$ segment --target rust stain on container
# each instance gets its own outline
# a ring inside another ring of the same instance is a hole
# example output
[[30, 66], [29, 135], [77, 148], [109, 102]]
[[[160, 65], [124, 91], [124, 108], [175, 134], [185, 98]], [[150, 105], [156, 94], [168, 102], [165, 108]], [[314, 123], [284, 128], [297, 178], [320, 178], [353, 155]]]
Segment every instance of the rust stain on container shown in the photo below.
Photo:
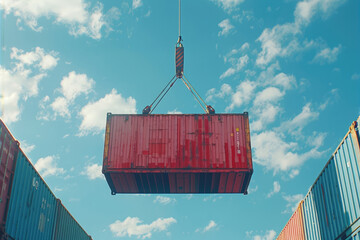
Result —
[[105, 138], [103, 171], [113, 194], [120, 193], [246, 193], [253, 170], [252, 165], [249, 122], [247, 113], [242, 114], [218, 114], [210, 115], [206, 114], [156, 115], [118, 115], [108, 114]]
[[11, 187], [14, 173], [15, 169], [16, 159], [19, 147], [19, 144], [14, 138], [3, 122], [4, 121], [0, 120], [0, 236], [4, 232], [4, 228], [6, 220], [9, 201], [11, 193]]

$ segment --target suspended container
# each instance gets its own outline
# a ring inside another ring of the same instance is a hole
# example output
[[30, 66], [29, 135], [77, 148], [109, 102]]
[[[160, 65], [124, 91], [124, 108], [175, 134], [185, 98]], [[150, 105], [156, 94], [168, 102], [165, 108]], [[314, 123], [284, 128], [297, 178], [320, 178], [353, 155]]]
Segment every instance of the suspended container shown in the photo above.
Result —
[[11, 186], [14, 172], [15, 168], [16, 160], [17, 153], [19, 148], [18, 143], [11, 134], [1, 119], [0, 120], [0, 180], [0, 239], [2, 235], [3, 237], [4, 231], [7, 211], [10, 197], [11, 193]]
[[281, 232], [277, 238], [277, 240], [304, 240], [305, 238], [303, 222], [303, 215], [302, 210], [303, 202], [301, 201], [297, 209], [293, 214]]
[[5, 228], [8, 239], [25, 240], [52, 240], [56, 208], [56, 199], [52, 192], [23, 152], [20, 150], [18, 153], [16, 167], [12, 186], [11, 195]]
[[59, 198], [57, 201], [57, 205], [56, 220], [54, 231], [54, 236], [53, 240], [91, 240], [92, 238], [85, 231], [64, 206], [61, 202]]
[[242, 193], [247, 194], [247, 190], [253, 170], [251, 152], [248, 114], [192, 114], [164, 115], [160, 114], [152, 115], [119, 115], [108, 113], [106, 128], [103, 167], [103, 172], [111, 190], [112, 194], [121, 193]]

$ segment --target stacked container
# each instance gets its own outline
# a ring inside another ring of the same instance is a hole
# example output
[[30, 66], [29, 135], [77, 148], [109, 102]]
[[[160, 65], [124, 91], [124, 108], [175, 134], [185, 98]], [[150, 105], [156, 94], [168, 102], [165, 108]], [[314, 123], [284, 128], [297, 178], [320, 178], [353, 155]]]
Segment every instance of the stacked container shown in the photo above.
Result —
[[23, 240], [90, 240], [91, 238], [55, 196], [24, 153], [19, 147], [18, 143], [12, 136], [2, 121], [0, 119], [0, 213], [0, 239]]
[[58, 198], [57, 203], [56, 224], [54, 230], [54, 236], [53, 240], [64, 240], [62, 239], [71, 240], [90, 240], [92, 239], [84, 230], [63, 205], [59, 199]]
[[334, 239], [338, 240], [349, 239], [360, 239], [360, 156], [359, 133], [359, 128], [360, 116], [357, 121], [353, 122], [350, 129], [341, 142], [310, 189], [305, 198], [302, 205], [303, 223], [305, 235], [305, 239]]
[[303, 202], [300, 202], [300, 203], [297, 209], [293, 214], [288, 222], [282, 231], [279, 235], [277, 239], [280, 240], [303, 240], [305, 239], [303, 221], [303, 214], [302, 210]]
[[11, 187], [14, 172], [15, 168], [16, 160], [18, 149], [18, 142], [14, 138], [6, 127], [4, 123], [0, 119], [0, 239], [4, 234], [7, 211], [10, 197]]
[[45, 240], [52, 239], [56, 208], [56, 198], [51, 191], [45, 182], [38, 173], [21, 149], [18, 154], [18, 155], [14, 179], [12, 189], [7, 220], [5, 229], [7, 234], [13, 239], [40, 240]]

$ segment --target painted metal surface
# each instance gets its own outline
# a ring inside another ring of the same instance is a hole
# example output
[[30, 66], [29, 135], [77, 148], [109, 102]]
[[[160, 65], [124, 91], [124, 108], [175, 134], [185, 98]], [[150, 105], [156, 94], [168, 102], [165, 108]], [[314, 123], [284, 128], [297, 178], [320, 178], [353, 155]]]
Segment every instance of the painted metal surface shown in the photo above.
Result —
[[181, 78], [183, 76], [184, 60], [184, 47], [180, 46], [178, 47], [176, 47], [175, 59], [176, 61], [176, 74], [177, 78]]
[[298, 207], [289, 220], [277, 238], [277, 240], [304, 240], [305, 238], [303, 222], [303, 214], [302, 210], [303, 202], [300, 202]]
[[246, 193], [253, 170], [251, 154], [249, 122], [247, 113], [242, 114], [218, 114], [210, 115], [206, 114], [186, 115], [116, 115], [108, 114], [105, 138], [103, 172], [113, 193]]
[[52, 240], [56, 208], [56, 199], [52, 192], [27, 158], [21, 150], [18, 153], [16, 167], [12, 187], [9, 207], [5, 229], [10, 238], [18, 240], [22, 239], [31, 240]]
[[10, 197], [11, 191], [11, 187], [16, 161], [16, 156], [19, 148], [18, 143], [11, 134], [1, 119], [0, 121], [0, 236], [3, 234], [6, 220], [6, 216]]
[[304, 207], [303, 209], [305, 224], [306, 239], [346, 239], [346, 230], [357, 222], [360, 215], [360, 170], [359, 166], [360, 156], [360, 151], [358, 135], [359, 131], [356, 121], [350, 128], [350, 129], [318, 177], [306, 196], [304, 202]]
[[88, 240], [92, 239], [85, 231], [69, 212], [63, 205], [59, 199], [58, 198], [57, 203], [56, 222], [54, 230], [54, 236], [53, 240]]

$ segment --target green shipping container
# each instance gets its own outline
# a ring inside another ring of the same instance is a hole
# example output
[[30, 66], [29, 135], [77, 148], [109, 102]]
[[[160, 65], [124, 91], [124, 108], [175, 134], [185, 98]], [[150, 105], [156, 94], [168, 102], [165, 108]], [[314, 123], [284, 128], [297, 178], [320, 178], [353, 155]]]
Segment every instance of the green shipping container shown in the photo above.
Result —
[[56, 224], [54, 230], [54, 240], [88, 240], [92, 239], [84, 230], [63, 205], [59, 199], [57, 199], [57, 205]]

